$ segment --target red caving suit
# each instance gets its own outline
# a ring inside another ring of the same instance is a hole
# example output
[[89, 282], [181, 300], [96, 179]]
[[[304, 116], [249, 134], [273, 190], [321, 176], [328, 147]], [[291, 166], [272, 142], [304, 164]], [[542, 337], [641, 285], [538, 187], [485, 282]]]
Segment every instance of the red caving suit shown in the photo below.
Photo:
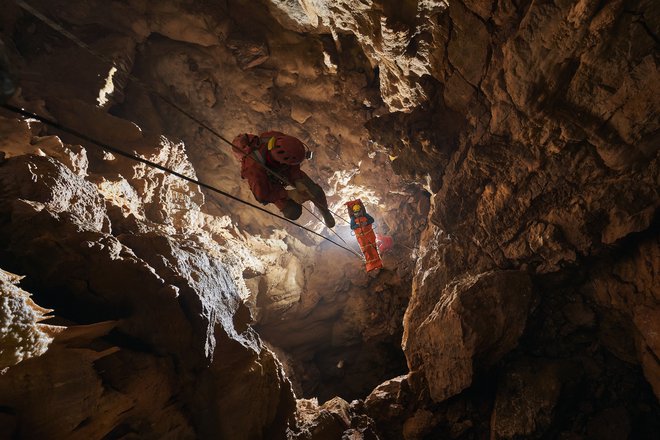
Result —
[[[242, 154], [234, 152], [236, 156], [241, 162], [241, 177], [247, 180], [251, 190], [256, 200], [263, 204], [273, 203], [281, 211], [286, 205], [288, 198], [285, 187], [288, 183], [280, 182], [278, 178], [270, 174], [263, 168], [262, 163], [271, 170], [287, 179], [290, 185], [300, 179], [313, 183], [306, 173], [301, 170], [299, 165], [291, 165], [281, 164], [269, 158], [267, 146], [270, 137], [284, 134], [276, 131], [263, 132], [260, 136], [252, 134], [247, 134], [247, 144], [243, 135], [238, 135], [232, 143], [241, 150]], [[259, 146], [255, 149], [259, 154], [253, 154], [250, 145], [256, 145], [257, 141]], [[324, 196], [318, 200], [327, 207], [327, 202]], [[251, 154], [253, 158], [248, 157]]]

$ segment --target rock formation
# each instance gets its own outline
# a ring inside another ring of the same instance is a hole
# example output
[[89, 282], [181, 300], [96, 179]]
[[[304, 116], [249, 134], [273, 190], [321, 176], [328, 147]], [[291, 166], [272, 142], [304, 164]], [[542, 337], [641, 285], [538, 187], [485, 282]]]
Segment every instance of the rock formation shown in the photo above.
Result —
[[[48, 337], [34, 324], [19, 346], [3, 339], [3, 356], [21, 356], [3, 377], [2, 405], [12, 428], [4, 432], [27, 438], [92, 438], [136, 432], [149, 436], [179, 435], [183, 436], [219, 434], [228, 438], [250, 438], [285, 425], [293, 404], [291, 391], [279, 364], [248, 325], [250, 316], [229, 273], [222, 265], [221, 249], [203, 236], [184, 235], [182, 231], [195, 225], [177, 218], [176, 207], [201, 196], [196, 188], [173, 199], [180, 186], [159, 184], [165, 177], [137, 166], [125, 169], [130, 181], [119, 182], [111, 198], [89, 180], [99, 180], [104, 191], [110, 191], [107, 178], [85, 176], [90, 170], [65, 165], [40, 149], [44, 139], [30, 136], [30, 128], [26, 122], [21, 127], [28, 142], [20, 146], [27, 153], [8, 158], [0, 167], [3, 265], [27, 274], [22, 284], [39, 293], [39, 303], [48, 305], [62, 322], [92, 326], [89, 332], [76, 325], [54, 338], [54, 347], [48, 348]], [[30, 316], [34, 316], [34, 303], [25, 300], [11, 307], [10, 335], [16, 338]], [[253, 398], [239, 409], [217, 395], [243, 394], [246, 383], [259, 395], [273, 396], [267, 399]], [[186, 159], [163, 138], [161, 163], [175, 163]], [[124, 223], [109, 221], [109, 210], [121, 210], [126, 200], [133, 204], [137, 212], [123, 211], [115, 215], [126, 216]], [[21, 292], [15, 288], [3, 289], [10, 305]], [[66, 416], [43, 419], [44, 414], [58, 414], [65, 410]], [[157, 203], [161, 211], [149, 212], [149, 203]], [[56, 152], [73, 149], [60, 143]], [[48, 399], [37, 399], [40, 394], [50, 395]], [[151, 227], [148, 218], [160, 223]], [[73, 163], [86, 163], [80, 156]], [[53, 393], [53, 385], [64, 387]], [[114, 167], [114, 179], [121, 179]], [[161, 212], [172, 218], [158, 218]], [[112, 326], [98, 324], [110, 321]]]
[[[158, 1], [25, 1], [84, 43], [83, 47], [33, 15], [23, 2], [6, 1], [0, 19], [0, 44], [19, 87], [9, 101], [99, 141], [253, 202], [224, 137], [276, 128], [301, 138], [315, 151], [315, 158], [303, 167], [326, 191], [332, 209], [343, 216], [345, 202], [360, 196], [376, 219], [379, 232], [393, 236], [395, 244], [379, 274], [366, 274], [359, 259], [326, 241], [168, 173], [101, 149], [93, 142], [0, 108], [0, 428], [3, 438], [72, 438], [375, 439], [654, 438], [660, 426], [659, 177], [660, 75], [658, 71], [660, 8], [652, 1], [364, 0]], [[334, 236], [308, 212], [299, 221], [332, 239], [354, 243], [347, 225], [339, 219]]]

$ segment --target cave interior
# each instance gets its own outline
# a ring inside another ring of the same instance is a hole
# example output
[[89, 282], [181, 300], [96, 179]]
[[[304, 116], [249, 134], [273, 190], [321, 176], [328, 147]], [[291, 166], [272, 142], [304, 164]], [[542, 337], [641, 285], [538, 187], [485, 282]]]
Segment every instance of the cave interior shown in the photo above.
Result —
[[[1, 0], [0, 27], [0, 439], [103, 439], [174, 438], [331, 440], [540, 439], [583, 440], [655, 439], [660, 431], [660, 51], [660, 4], [651, 0], [114, 0]], [[261, 205], [244, 179], [231, 141], [238, 135], [272, 130], [297, 137], [315, 154], [300, 166], [323, 189], [337, 226], [325, 227], [319, 209], [307, 201], [300, 217], [288, 223], [273, 204]], [[383, 268], [367, 272], [346, 203], [360, 198], [378, 235], [393, 240], [381, 253]]]

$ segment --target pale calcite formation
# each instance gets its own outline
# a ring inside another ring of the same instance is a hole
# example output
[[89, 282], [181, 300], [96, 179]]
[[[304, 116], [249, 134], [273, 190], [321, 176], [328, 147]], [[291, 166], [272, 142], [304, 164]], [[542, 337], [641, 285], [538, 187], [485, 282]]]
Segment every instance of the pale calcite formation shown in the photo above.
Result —
[[39, 356], [46, 352], [56, 333], [64, 328], [40, 323], [52, 310], [46, 309], [39, 306], [30, 298], [30, 294], [17, 286], [21, 278], [11, 273], [0, 269], [0, 369], [12, 366], [24, 360]]

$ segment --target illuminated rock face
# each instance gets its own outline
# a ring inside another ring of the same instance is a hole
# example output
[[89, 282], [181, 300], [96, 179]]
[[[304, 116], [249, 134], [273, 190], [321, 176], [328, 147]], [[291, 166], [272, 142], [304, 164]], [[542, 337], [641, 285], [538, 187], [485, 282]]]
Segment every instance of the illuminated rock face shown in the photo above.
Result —
[[[10, 367], [0, 383], [2, 406], [11, 410], [6, 431], [29, 438], [69, 438], [73, 436], [96, 438], [132, 431], [148, 436], [220, 436], [228, 438], [254, 438], [264, 431], [283, 432], [294, 405], [290, 386], [277, 362], [249, 326], [250, 315], [231, 276], [225, 268], [221, 249], [187, 218], [167, 208], [173, 204], [179, 207], [182, 200], [202, 200], [196, 188], [170, 202], [180, 185], [150, 185], [151, 178], [162, 183], [165, 175], [137, 166], [125, 170], [129, 178], [105, 199], [92, 180], [102, 181], [107, 192], [109, 179], [119, 180], [114, 167], [114, 175], [83, 178], [50, 156], [23, 154], [6, 159], [0, 167], [2, 222], [2, 264], [27, 275], [23, 281], [62, 322], [92, 326], [73, 326], [63, 331], [36, 323], [38, 307], [24, 299], [22, 309], [15, 301], [26, 294], [3, 281], [3, 339], [3, 364]], [[162, 139], [156, 161], [173, 164], [187, 162], [182, 150], [175, 161], [171, 144]], [[117, 230], [107, 214], [113, 209], [121, 209], [130, 196], [137, 210], [118, 213]], [[245, 395], [247, 386], [256, 393], [238, 408], [232, 396]], [[44, 413], [55, 414], [63, 412], [67, 415], [40, 420]], [[156, 196], [161, 211], [151, 211]], [[29, 153], [35, 147], [27, 142], [22, 148]], [[54, 391], [53, 384], [64, 384]]]
[[[332, 1], [322, 0], [296, 1], [272, 0], [270, 10], [285, 26], [301, 31], [331, 33], [337, 43], [339, 34], [354, 34], [372, 66], [379, 70], [381, 96], [390, 111], [407, 111], [419, 105], [429, 98], [419, 80], [425, 75], [438, 76], [437, 66], [441, 65], [446, 38], [445, 31], [438, 27], [436, 21], [447, 8], [447, 2], [442, 0], [414, 1], [377, 1], [369, 0], [356, 3], [348, 0]], [[480, 30], [485, 33], [485, 27], [476, 18], [470, 31]], [[485, 46], [478, 56], [485, 58]]]
[[39, 356], [46, 352], [59, 327], [38, 323], [45, 319], [49, 310], [41, 308], [31, 300], [29, 294], [16, 286], [21, 278], [14, 274], [4, 271], [0, 271], [0, 307], [2, 311], [2, 321], [0, 325], [0, 343], [2, 350], [0, 361], [0, 368], [6, 368], [33, 357]]
[[[366, 275], [358, 258], [287, 225], [166, 174], [100, 151], [76, 138], [0, 115], [0, 267], [25, 276], [21, 285], [39, 306], [51, 309], [59, 328], [43, 328], [26, 300], [1, 319], [10, 341], [0, 357], [10, 367], [0, 378], [0, 430], [25, 437], [100, 438], [105, 436], [316, 439], [325, 438], [652, 438], [659, 428], [658, 257], [658, 131], [657, 6], [651, 2], [564, 2], [271, 0], [266, 6], [249, 2], [33, 2], [116, 64], [99, 61], [10, 4], [3, 12], [2, 37], [24, 77], [17, 103], [90, 135], [253, 202], [227, 144], [129, 79], [129, 71], [231, 140], [236, 133], [278, 129], [304, 139], [317, 155], [304, 169], [325, 188], [333, 209], [343, 215], [345, 201], [362, 197], [381, 232], [394, 236], [395, 246], [384, 258], [386, 269], [376, 276]], [[339, 219], [337, 233], [353, 244], [348, 227]], [[319, 397], [325, 404], [293, 399], [292, 389], [301, 397]], [[307, 213], [300, 221], [327, 234]], [[2, 293], [17, 290], [11, 275]], [[43, 421], [43, 413], [63, 415]], [[66, 384], [54, 393], [51, 383]], [[283, 366], [263, 344], [264, 338]]]

